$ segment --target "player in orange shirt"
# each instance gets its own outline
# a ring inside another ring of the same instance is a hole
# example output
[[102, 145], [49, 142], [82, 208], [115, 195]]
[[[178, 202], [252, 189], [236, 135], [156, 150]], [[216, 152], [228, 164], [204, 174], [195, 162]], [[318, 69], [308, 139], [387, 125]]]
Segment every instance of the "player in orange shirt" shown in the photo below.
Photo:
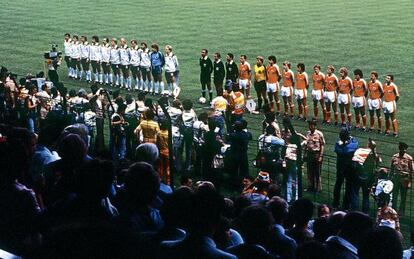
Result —
[[[306, 120], [307, 118], [308, 113], [307, 98], [307, 90], [309, 87], [309, 82], [307, 73], [305, 71], [305, 65], [302, 63], [298, 63], [297, 68], [297, 72], [295, 77], [296, 83], [295, 95], [298, 105], [298, 114], [299, 112], [298, 119], [301, 120]], [[304, 116], [303, 114], [304, 111]]]
[[[340, 110], [341, 116], [341, 122], [342, 126], [345, 126], [345, 118], [347, 117], [348, 121], [348, 125], [351, 125], [352, 119], [352, 115], [350, 111], [351, 98], [352, 90], [353, 92], [353, 87], [351, 78], [348, 77], [348, 70], [346, 67], [342, 67], [341, 69], [340, 67], [340, 78], [338, 82], [339, 95], [338, 96], [338, 102]], [[346, 111], [346, 116], [345, 114]]]
[[266, 78], [267, 92], [268, 96], [271, 106], [272, 109], [274, 109], [274, 105], [273, 100], [275, 100], [277, 107], [277, 114], [280, 114], [281, 109], [280, 108], [280, 102], [278, 94], [279, 90], [279, 82], [281, 78], [280, 73], [279, 66], [277, 65], [277, 61], [275, 56], [272, 55], [268, 57], [268, 63], [269, 63], [266, 69]]
[[335, 68], [331, 65], [327, 65], [327, 74], [325, 78], [325, 88], [324, 95], [326, 111], [326, 118], [325, 120], [328, 125], [330, 124], [331, 112], [331, 107], [334, 112], [335, 124], [336, 126], [338, 123], [337, 100], [338, 83], [338, 79], [334, 73]]
[[[356, 69], [355, 71], [354, 69], [354, 76], [353, 85], [354, 89], [353, 93], [352, 102], [355, 113], [356, 124], [355, 128], [365, 130], [366, 128], [366, 116], [365, 111], [366, 101], [365, 97], [367, 94], [367, 86], [366, 82], [363, 78], [363, 74], [361, 70], [360, 69]], [[360, 126], [360, 115], [362, 118], [362, 129]]]
[[388, 135], [390, 134], [390, 117], [392, 122], [393, 128], [393, 133], [394, 137], [398, 137], [398, 123], [396, 117], [396, 102], [398, 102], [400, 95], [399, 97], [399, 92], [397, 86], [393, 83], [394, 78], [392, 74], [388, 74], [385, 79], [386, 79], [385, 83], [383, 86], [384, 97], [383, 106], [384, 116], [385, 114], [386, 129], [385, 134]]
[[325, 76], [320, 70], [321, 68], [319, 64], [317, 64], [313, 66], [314, 72], [312, 75], [313, 86], [312, 95], [314, 111], [314, 114], [315, 120], [318, 116], [318, 101], [320, 104], [322, 109], [324, 121], [326, 117], [326, 110], [324, 100], [324, 96], [323, 92], [325, 80]]
[[246, 55], [242, 55], [240, 56], [239, 75], [239, 87], [242, 91], [243, 95], [245, 92], [245, 96], [249, 99], [251, 98], [250, 94], [251, 76], [251, 67], [249, 63], [247, 61], [247, 57]]
[[376, 78], [378, 78], [378, 74], [376, 71], [372, 71], [370, 77], [371, 75], [371, 79], [368, 84], [368, 106], [370, 117], [370, 126], [369, 130], [371, 131], [374, 130], [374, 126], [375, 120], [374, 116], [375, 112], [377, 117], [378, 123], [378, 133], [381, 133], [382, 128], [381, 107], [382, 109], [381, 104], [382, 106], [381, 100], [383, 96], [383, 88], [381, 82]]
[[284, 102], [284, 107], [285, 115], [289, 114], [288, 113], [288, 109], [290, 108], [290, 117], [293, 118], [294, 113], [293, 92], [293, 88], [295, 83], [294, 78], [294, 74], [292, 70], [291, 69], [291, 65], [289, 61], [285, 61], [283, 64], [283, 84], [281, 88], [281, 95]]

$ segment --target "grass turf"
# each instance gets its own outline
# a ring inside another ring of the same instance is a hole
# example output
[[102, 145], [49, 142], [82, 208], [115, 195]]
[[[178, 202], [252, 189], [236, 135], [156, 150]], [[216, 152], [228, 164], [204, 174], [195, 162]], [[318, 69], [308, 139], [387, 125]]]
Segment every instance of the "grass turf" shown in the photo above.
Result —
[[[207, 48], [211, 54], [219, 50], [224, 57], [227, 52], [233, 52], [237, 61], [240, 54], [247, 54], [249, 62], [253, 65], [257, 55], [267, 56], [272, 54], [276, 55], [280, 64], [287, 59], [294, 65], [300, 62], [305, 62], [308, 74], [312, 74], [312, 66], [318, 62], [325, 69], [328, 64], [333, 64], [338, 72], [340, 66], [346, 66], [351, 71], [357, 68], [361, 68], [367, 81], [371, 70], [379, 71], [381, 82], [387, 73], [395, 74], [395, 82], [400, 89], [401, 99], [398, 103], [398, 117], [400, 128], [400, 137], [396, 139], [372, 133], [352, 132], [364, 146], [370, 136], [377, 142], [378, 148], [384, 159], [384, 165], [389, 165], [391, 155], [397, 152], [398, 141], [404, 141], [412, 145], [414, 121], [412, 101], [414, 97], [414, 91], [410, 89], [414, 84], [409, 65], [414, 55], [412, 32], [411, 26], [414, 22], [414, 2], [410, 0], [390, 1], [386, 0], [348, 1], [330, 1], [326, 0], [304, 1], [277, 1], [265, 0], [260, 2], [244, 0], [206, 1], [175, 0], [154, 2], [142, 1], [60, 1], [52, 3], [45, 0], [17, 0], [3, 5], [0, 11], [0, 21], [1, 31], [0, 64], [21, 75], [31, 72], [35, 73], [43, 68], [43, 52], [48, 50], [51, 43], [58, 43], [61, 51], [64, 32], [88, 35], [89, 39], [93, 35], [142, 40], [148, 43], [157, 42], [161, 46], [168, 44], [172, 45], [180, 63], [180, 79], [182, 90], [182, 98], [197, 99], [200, 93], [198, 60], [201, 48]], [[333, 156], [333, 146], [339, 129], [331, 127], [322, 127], [327, 143], [326, 153]], [[262, 116], [246, 115], [255, 139], [260, 133], [260, 123]], [[323, 182], [330, 178], [328, 185], [332, 185], [334, 181], [334, 162], [325, 161]], [[69, 88], [88, 87], [85, 83], [69, 81], [66, 76], [66, 70], [63, 65], [60, 71], [61, 78]], [[293, 122], [299, 132], [306, 132], [307, 125], [302, 122]], [[331, 195], [332, 188], [326, 188], [319, 200], [327, 200]], [[403, 221], [403, 227], [407, 228], [407, 215]], [[309, 101], [310, 115], [313, 107]], [[412, 208], [407, 213], [411, 218]], [[255, 151], [250, 152], [252, 159]]]

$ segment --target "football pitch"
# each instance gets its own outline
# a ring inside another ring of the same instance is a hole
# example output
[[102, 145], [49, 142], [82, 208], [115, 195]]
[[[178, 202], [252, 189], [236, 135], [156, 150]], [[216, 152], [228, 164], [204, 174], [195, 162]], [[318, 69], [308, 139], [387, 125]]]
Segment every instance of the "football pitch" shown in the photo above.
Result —
[[[366, 145], [369, 136], [377, 142], [379, 152], [383, 157], [385, 167], [390, 165], [390, 156], [398, 151], [398, 140], [410, 144], [409, 153], [414, 153], [413, 139], [414, 135], [414, 89], [414, 82], [410, 65], [414, 57], [413, 39], [414, 4], [412, 0], [389, 1], [385, 0], [345, 1], [320, 0], [308, 1], [274, 1], [268, 0], [258, 1], [238, 0], [204, 1], [175, 0], [154, 2], [148, 1], [96, 1], [75, 1], [16, 0], [3, 5], [0, 11], [0, 36], [2, 40], [0, 47], [0, 64], [21, 76], [29, 72], [34, 74], [43, 69], [43, 53], [49, 50], [52, 43], [57, 43], [62, 51], [64, 33], [87, 35], [90, 41], [92, 35], [131, 39], [149, 43], [156, 42], [161, 46], [171, 44], [180, 64], [181, 99], [189, 98], [196, 102], [200, 94], [198, 59], [202, 48], [208, 49], [211, 58], [214, 52], [221, 52], [222, 56], [229, 52], [234, 53], [236, 62], [241, 54], [247, 55], [249, 64], [254, 64], [256, 56], [276, 55], [279, 66], [285, 60], [290, 60], [294, 69], [299, 62], [305, 63], [307, 73], [311, 76], [313, 64], [320, 64], [324, 73], [328, 64], [334, 65], [338, 74], [339, 67], [346, 66], [351, 72], [357, 68], [362, 70], [367, 81], [371, 70], [377, 70], [383, 83], [385, 75], [391, 73], [402, 97], [398, 103], [399, 138], [395, 139], [374, 133], [351, 132], [360, 140], [360, 145]], [[340, 129], [333, 127], [321, 127], [327, 142], [326, 154], [333, 155], [333, 146]], [[255, 139], [260, 135], [262, 115], [246, 115]], [[66, 76], [66, 69], [63, 64], [60, 73], [61, 80], [70, 88], [87, 88], [86, 83], [70, 81]], [[308, 124], [294, 121], [297, 131], [304, 133]], [[309, 116], [314, 113], [309, 99]]]

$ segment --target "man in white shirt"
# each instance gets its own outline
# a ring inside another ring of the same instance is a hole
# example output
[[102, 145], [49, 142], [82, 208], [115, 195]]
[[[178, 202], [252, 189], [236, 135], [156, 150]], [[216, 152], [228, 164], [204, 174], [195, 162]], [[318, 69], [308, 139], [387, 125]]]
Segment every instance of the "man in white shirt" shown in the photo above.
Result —
[[135, 80], [135, 90], [143, 90], [143, 81], [141, 75], [140, 69], [141, 55], [142, 50], [138, 47], [137, 42], [138, 41], [134, 39], [130, 41], [131, 45], [130, 52], [130, 68], [132, 76]]
[[90, 70], [90, 62], [89, 58], [90, 54], [90, 46], [88, 42], [87, 41], [87, 37], [83, 35], [80, 38], [80, 47], [81, 55], [80, 53], [81, 59], [81, 63], [82, 69], [80, 72], [79, 80], [82, 80], [83, 74], [85, 74], [85, 78], [88, 83], [91, 80], [90, 75], [91, 77]]
[[110, 59], [111, 46], [110, 46], [108, 38], [104, 38], [100, 47], [101, 60], [100, 61], [104, 77], [102, 81], [104, 81], [106, 85], [112, 84], [113, 80], [111, 72]]
[[177, 83], [176, 82], [176, 73], [178, 69], [179, 64], [176, 56], [172, 51], [172, 46], [170, 45], [166, 45], [165, 48], [165, 77], [167, 82], [169, 95], [171, 96], [173, 91], [178, 87]]
[[125, 38], [121, 38], [120, 41], [120, 50], [119, 48], [120, 56], [120, 67], [122, 72], [120, 84], [121, 88], [126, 88], [129, 92], [131, 89], [131, 79], [129, 74], [130, 58], [130, 50], [126, 43], [126, 42]]
[[67, 66], [68, 72], [68, 77], [71, 77], [72, 73], [70, 55], [71, 57], [71, 51], [72, 41], [69, 33], [65, 33], [64, 38], [64, 59]]
[[[99, 37], [95, 35], [95, 36], [92, 37], [92, 43], [90, 46], [89, 59], [91, 63], [92, 67], [92, 71], [94, 75], [94, 82], [96, 83], [98, 82], [102, 84], [103, 82], [103, 76], [101, 72], [100, 62], [101, 58], [101, 48], [99, 42]], [[89, 81], [91, 80], [91, 76], [89, 73]]]
[[141, 42], [141, 49], [140, 56], [141, 60], [140, 61], [140, 70], [144, 84], [143, 90], [146, 92], [152, 92], [153, 90], [153, 86], [151, 74], [151, 62], [149, 54], [150, 53], [146, 43], [145, 42]]
[[81, 55], [81, 51], [79, 41], [78, 42], [79, 39], [77, 35], [73, 35], [72, 41], [73, 41], [71, 48], [71, 64], [72, 72], [70, 76], [71, 78], [78, 79], [78, 73], [81, 69], [80, 61]]
[[111, 41], [110, 57], [110, 61], [113, 74], [115, 77], [115, 81], [113, 80], [112, 75], [111, 73], [110, 78], [110, 80], [115, 87], [119, 87], [120, 85], [120, 63], [121, 65], [120, 51], [119, 47], [117, 45], [117, 39], [115, 38], [114, 37]]

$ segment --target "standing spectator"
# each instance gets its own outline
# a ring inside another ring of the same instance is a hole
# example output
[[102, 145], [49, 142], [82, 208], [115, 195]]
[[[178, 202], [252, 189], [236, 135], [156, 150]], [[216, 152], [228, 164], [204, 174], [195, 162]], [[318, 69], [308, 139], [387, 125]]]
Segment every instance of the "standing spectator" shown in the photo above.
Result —
[[283, 199], [279, 197], [275, 196], [267, 202], [266, 207], [272, 215], [274, 220], [274, 224], [271, 230], [270, 237], [266, 246], [273, 253], [279, 255], [283, 258], [294, 258], [295, 253], [297, 246], [296, 241], [287, 235], [285, 234], [285, 230], [283, 226], [284, 221], [288, 215], [288, 206], [287, 202]]
[[321, 170], [323, 158], [325, 142], [324, 136], [322, 132], [316, 129], [316, 120], [310, 120], [309, 123], [309, 130], [306, 134], [306, 153], [305, 155], [307, 159], [308, 188], [307, 190], [313, 192], [319, 192], [322, 190], [321, 181]]
[[[162, 79], [162, 73], [163, 67], [165, 64], [165, 59], [163, 54], [159, 51], [159, 47], [158, 44], [154, 43], [151, 46], [151, 52], [149, 55], [151, 63], [151, 70], [154, 82], [154, 94], [164, 93], [164, 83]], [[159, 93], [159, 88], [161, 88], [161, 90]]]
[[28, 88], [28, 94], [25, 98], [25, 108], [27, 112], [27, 127], [30, 132], [33, 133], [37, 132], [37, 113], [38, 101], [36, 97], [37, 89], [35, 85], [31, 84]]
[[163, 181], [165, 177], [165, 182], [167, 185], [171, 185], [170, 178], [170, 162], [169, 158], [168, 131], [168, 123], [166, 120], [162, 120], [160, 124], [160, 130], [157, 135], [157, 146], [159, 150], [160, 154], [160, 166], [159, 171], [161, 180]]
[[211, 107], [214, 111], [208, 116], [211, 118], [215, 121], [216, 125], [219, 129], [219, 133], [222, 138], [224, 135], [226, 121], [225, 114], [228, 107], [228, 102], [222, 95], [218, 95], [217, 97], [213, 99], [211, 106]]
[[124, 119], [124, 115], [126, 107], [126, 105], [122, 103], [118, 106], [116, 113], [113, 114], [111, 118], [111, 123], [114, 145], [113, 154], [113, 159], [118, 162], [126, 158], [126, 138], [125, 127], [128, 126], [126, 121]]
[[90, 100], [92, 111], [94, 111], [96, 116], [96, 132], [95, 149], [94, 147], [95, 152], [100, 153], [104, 150], [105, 145], [104, 138], [104, 125], [105, 111], [104, 98], [105, 90], [101, 88], [95, 92], [93, 96]]
[[[149, 109], [145, 111], [144, 118], [137, 127], [134, 131], [134, 132], [137, 137], [139, 141], [137, 142], [146, 143], [153, 143], [155, 144], [157, 140], [157, 133], [160, 131], [158, 123], [154, 121], [154, 113], [152, 109]], [[140, 134], [142, 130], [142, 142]]]
[[358, 259], [358, 247], [363, 244], [366, 236], [368, 232], [372, 229], [373, 223], [369, 216], [360, 212], [350, 212], [344, 217], [341, 229], [338, 235], [334, 235], [329, 237], [326, 242], [327, 250], [328, 248], [329, 258], [341, 258]]
[[[400, 225], [398, 213], [391, 207], [389, 206], [390, 198], [390, 193], [389, 193], [384, 190], [380, 193], [380, 194], [376, 196], [378, 208], [376, 218], [376, 225], [379, 226], [384, 226], [392, 228], [398, 231], [400, 231]], [[385, 189], [388, 187], [384, 188]]]
[[221, 54], [218, 52], [217, 51], [214, 55], [214, 84], [216, 88], [216, 92], [217, 96], [222, 96], [223, 94], [223, 81], [225, 77], [225, 68], [223, 63], [221, 60]]
[[185, 152], [186, 158], [184, 166], [184, 170], [189, 171], [191, 170], [192, 158], [192, 151], [194, 134], [193, 129], [193, 125], [196, 120], [197, 122], [197, 116], [193, 109], [193, 104], [191, 100], [187, 99], [183, 101], [183, 112], [181, 116], [182, 122], [181, 128], [180, 131], [182, 135], [183, 133], [183, 150], [185, 147]]
[[247, 131], [247, 120], [235, 121], [235, 132], [228, 134], [228, 140], [230, 144], [230, 151], [228, 155], [230, 156], [231, 172], [233, 180], [233, 184], [237, 184], [241, 182], [241, 181], [245, 176], [249, 175], [249, 166], [248, 153], [247, 155], [249, 141], [252, 139], [252, 134]]
[[[240, 121], [243, 119], [243, 115], [245, 110], [246, 104], [245, 96], [244, 95], [239, 88], [234, 88], [229, 94], [229, 103], [230, 119], [229, 117], [231, 127], [236, 121]], [[233, 130], [228, 131], [232, 133]]]
[[[393, 155], [391, 162], [391, 168], [392, 180], [394, 184], [394, 204], [395, 204], [394, 208], [398, 211], [399, 207], [399, 212], [402, 216], [405, 211], [405, 206], [408, 189], [411, 188], [412, 179], [414, 171], [413, 168], [413, 157], [406, 153], [408, 146], [405, 142], [399, 142], [399, 153]], [[401, 193], [400, 203], [398, 207], [398, 197]]]
[[202, 91], [201, 89], [202, 97], [206, 98], [206, 88], [208, 89], [209, 93], [210, 102], [211, 102], [213, 98], [212, 97], [211, 81], [211, 74], [213, 71], [213, 65], [211, 60], [208, 56], [208, 50], [206, 49], [202, 49], [201, 54], [201, 56], [199, 60], [200, 72], [200, 80]]
[[337, 166], [336, 179], [333, 196], [333, 207], [338, 208], [340, 204], [340, 196], [341, 188], [345, 179], [346, 179], [346, 187], [345, 194], [343, 202], [343, 208], [347, 210], [352, 202], [352, 208], [356, 208], [357, 204], [357, 195], [356, 191], [358, 188], [357, 174], [352, 170], [352, 158], [355, 152], [358, 148], [358, 143], [357, 139], [352, 137], [347, 128], [342, 128], [339, 134], [339, 138], [335, 145], [335, 153], [337, 153]]

